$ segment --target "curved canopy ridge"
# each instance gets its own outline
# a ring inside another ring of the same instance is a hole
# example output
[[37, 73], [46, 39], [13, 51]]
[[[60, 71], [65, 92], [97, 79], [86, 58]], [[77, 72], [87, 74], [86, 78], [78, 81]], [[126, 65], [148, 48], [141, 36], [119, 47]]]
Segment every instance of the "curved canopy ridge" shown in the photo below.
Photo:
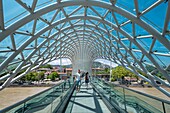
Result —
[[[78, 69], [91, 72], [92, 61], [99, 58], [107, 59], [125, 67], [139, 76], [170, 97], [170, 93], [163, 88], [157, 85], [155, 81], [160, 81], [164, 86], [170, 87], [170, 77], [169, 73], [170, 63], [170, 14], [170, 3], [169, 1], [165, 3], [164, 0], [151, 0], [147, 1], [135, 0], [128, 1], [120, 0], [112, 1], [114, 0], [68, 0], [42, 0], [32, 0], [28, 1], [24, 0], [18, 0], [14, 1], [6, 1], [0, 2], [0, 49], [0, 71], [1, 75], [0, 80], [3, 83], [0, 88], [3, 89], [11, 83], [20, 78], [30, 71], [35, 69], [42, 65], [59, 58], [69, 58], [73, 65], [73, 74], [75, 74]], [[154, 67], [154, 71], [150, 72], [147, 66], [151, 66]], [[145, 73], [147, 76], [140, 75], [139, 70]], [[159, 72], [163, 75], [159, 77], [154, 74]], [[23, 70], [27, 70], [24, 73], [16, 74]]]

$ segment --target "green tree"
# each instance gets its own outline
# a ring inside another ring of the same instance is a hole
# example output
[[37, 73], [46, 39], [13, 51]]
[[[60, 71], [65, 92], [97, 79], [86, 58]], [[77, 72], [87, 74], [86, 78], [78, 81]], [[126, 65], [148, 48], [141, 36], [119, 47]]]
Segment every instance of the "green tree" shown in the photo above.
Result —
[[53, 81], [60, 76], [58, 74], [57, 72], [52, 72], [48, 77], [48, 79], [51, 79]]
[[143, 72], [139, 70], [137, 72], [142, 75], [148, 78], [148, 76]]
[[23, 76], [23, 78], [22, 76], [20, 80], [22, 81], [26, 81], [26, 76]]
[[38, 73], [36, 72], [31, 72], [25, 75], [27, 76], [25, 77], [26, 81], [38, 81]]
[[107, 75], [110, 71], [109, 68], [105, 68], [104, 70], [106, 74], [107, 72]]
[[43, 80], [45, 75], [43, 74], [46, 72], [43, 71], [38, 73], [39, 79], [39, 80]]
[[26, 81], [31, 81], [32, 76], [33, 76], [31, 72], [25, 75], [26, 77], [25, 76]]
[[65, 69], [66, 67], [67, 66], [63, 66], [61, 67]]
[[109, 68], [105, 68], [104, 70], [97, 71], [96, 74], [109, 74], [110, 73], [110, 69]]
[[146, 65], [146, 69], [150, 72], [156, 69], [155, 67], [148, 65]]
[[32, 81], [39, 81], [39, 77], [37, 72], [33, 72]]
[[121, 66], [117, 66], [116, 68], [112, 69], [112, 76], [111, 80], [114, 81], [117, 79], [119, 79], [123, 77], [133, 77], [138, 78], [138, 76], [133, 73], [125, 68]]
[[20, 80], [25, 81], [38, 81], [44, 79], [44, 72], [43, 71], [38, 73], [36, 72], [30, 72], [21, 78]]
[[40, 67], [43, 68], [48, 68], [52, 69], [52, 66], [50, 64], [46, 64], [46, 65]]

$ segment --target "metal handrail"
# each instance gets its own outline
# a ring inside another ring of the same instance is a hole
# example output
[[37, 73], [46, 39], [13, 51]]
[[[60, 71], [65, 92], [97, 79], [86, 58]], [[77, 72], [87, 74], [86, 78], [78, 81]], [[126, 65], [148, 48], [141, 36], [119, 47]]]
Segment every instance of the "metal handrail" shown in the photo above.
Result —
[[72, 87], [68, 93], [64, 98], [63, 96], [63, 99], [62, 104], [61, 102], [57, 108], [56, 108], [54, 112], [57, 113], [64, 113], [69, 103], [70, 99], [71, 98], [74, 91], [76, 87], [76, 83], [74, 83]]

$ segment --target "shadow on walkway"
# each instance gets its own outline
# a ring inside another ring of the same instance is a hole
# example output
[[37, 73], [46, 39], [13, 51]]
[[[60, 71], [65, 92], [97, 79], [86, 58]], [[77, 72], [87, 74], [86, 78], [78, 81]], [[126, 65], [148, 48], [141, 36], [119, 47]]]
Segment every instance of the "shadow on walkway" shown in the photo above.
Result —
[[[77, 91], [73, 92], [76, 94], [72, 96], [70, 102], [72, 104], [72, 108], [68, 108], [71, 110], [69, 112], [72, 113], [110, 113], [109, 109], [106, 106], [95, 91], [93, 89], [91, 85], [89, 85], [88, 91], [86, 88], [84, 84], [82, 84], [80, 91], [81, 92], [75, 92]], [[67, 113], [68, 113], [68, 111], [67, 109]]]

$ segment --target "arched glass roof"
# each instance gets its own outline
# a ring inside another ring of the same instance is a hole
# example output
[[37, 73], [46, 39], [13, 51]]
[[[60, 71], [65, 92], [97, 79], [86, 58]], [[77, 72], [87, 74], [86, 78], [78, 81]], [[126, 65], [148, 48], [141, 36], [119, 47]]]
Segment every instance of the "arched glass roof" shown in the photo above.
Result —
[[[170, 87], [170, 76], [168, 70], [170, 66], [170, 2], [165, 0], [89, 0], [14, 0], [2, 0], [0, 3], [0, 72], [1, 74], [0, 81], [4, 81], [0, 88], [2, 89], [23, 76], [28, 72], [44, 64], [59, 58], [69, 58], [73, 63], [76, 58], [75, 56], [82, 52], [92, 61], [98, 58], [102, 58], [110, 60], [125, 67], [144, 79], [161, 91], [170, 97], [170, 93], [155, 83], [155, 80], [159, 81], [165, 86]], [[145, 67], [149, 65], [155, 68], [154, 72], [151, 72]], [[161, 77], [154, 76], [156, 72], [162, 73]], [[143, 72], [148, 76], [146, 77], [140, 74], [138, 70]], [[23, 74], [17, 75], [21, 70], [26, 70]]]

